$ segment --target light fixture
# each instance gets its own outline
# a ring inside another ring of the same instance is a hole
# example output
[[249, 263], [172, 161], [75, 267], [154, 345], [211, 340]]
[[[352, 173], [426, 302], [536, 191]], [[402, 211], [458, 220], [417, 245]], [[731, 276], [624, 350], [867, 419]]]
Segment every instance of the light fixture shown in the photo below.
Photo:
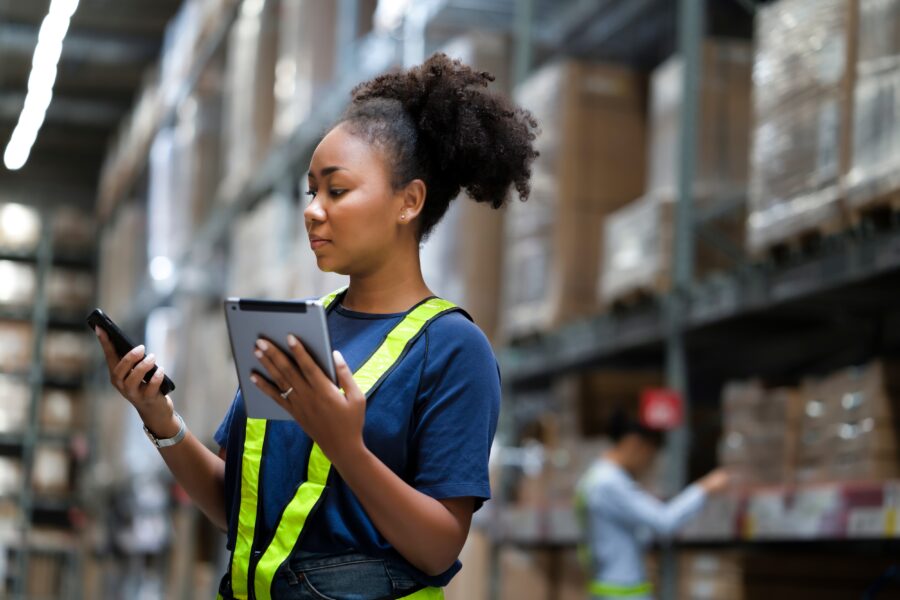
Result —
[[62, 51], [63, 42], [68, 30], [71, 18], [78, 6], [79, 0], [52, 0], [48, 13], [41, 25], [32, 62], [32, 69], [28, 81], [28, 88], [23, 108], [16, 126], [4, 153], [4, 164], [10, 170], [19, 170], [26, 163], [43, 122], [53, 94], [53, 88], [57, 74], [57, 67]]

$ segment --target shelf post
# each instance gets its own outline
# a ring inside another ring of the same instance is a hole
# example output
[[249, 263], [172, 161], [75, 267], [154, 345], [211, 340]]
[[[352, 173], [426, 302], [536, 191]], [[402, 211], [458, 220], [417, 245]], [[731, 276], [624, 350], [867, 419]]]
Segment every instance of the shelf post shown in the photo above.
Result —
[[[701, 72], [701, 46], [704, 33], [704, 0], [678, 0], [678, 48], [683, 63], [682, 84], [682, 110], [680, 116], [678, 166], [678, 195], [675, 211], [673, 261], [674, 286], [666, 301], [666, 376], [668, 385], [680, 393], [684, 401], [683, 424], [670, 434], [666, 450], [668, 481], [668, 492], [679, 491], [687, 482], [690, 441], [690, 405], [687, 354], [684, 337], [684, 321], [688, 307], [688, 299], [694, 276], [693, 182], [695, 174], [698, 127], [699, 91]], [[678, 579], [676, 550], [669, 544], [663, 550], [660, 599], [673, 600], [677, 597]]]

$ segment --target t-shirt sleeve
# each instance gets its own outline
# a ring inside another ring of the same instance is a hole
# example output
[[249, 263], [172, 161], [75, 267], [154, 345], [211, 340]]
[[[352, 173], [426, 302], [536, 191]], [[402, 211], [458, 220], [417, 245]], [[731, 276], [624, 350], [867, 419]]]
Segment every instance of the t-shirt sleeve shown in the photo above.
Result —
[[214, 434], [214, 440], [220, 448], [226, 448], [228, 439], [236, 408], [240, 400], [240, 390], [238, 390], [233, 401], [228, 410], [225, 416]]
[[412, 463], [415, 468], [413, 486], [418, 490], [437, 499], [472, 497], [476, 499], [476, 510], [491, 496], [488, 467], [491, 444], [496, 431], [500, 405], [500, 375], [496, 359], [488, 341], [476, 326], [460, 314], [451, 314], [435, 321], [425, 333], [425, 363], [412, 432]]

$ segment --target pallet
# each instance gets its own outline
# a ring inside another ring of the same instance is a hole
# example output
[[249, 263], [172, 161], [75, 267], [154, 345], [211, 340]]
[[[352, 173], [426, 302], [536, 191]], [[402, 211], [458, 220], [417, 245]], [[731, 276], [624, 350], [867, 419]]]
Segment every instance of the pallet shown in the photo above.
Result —
[[849, 209], [850, 222], [854, 228], [858, 228], [883, 230], [895, 226], [900, 218], [900, 188], [896, 188], [887, 192], [857, 203]]
[[617, 293], [607, 300], [606, 304], [611, 312], [620, 312], [630, 310], [637, 306], [644, 306], [654, 303], [671, 289], [671, 279], [668, 271], [658, 272], [654, 278], [633, 284]]
[[758, 253], [758, 257], [768, 260], [776, 264], [782, 264], [796, 257], [808, 256], [817, 252], [832, 238], [846, 230], [845, 222], [840, 219], [831, 219], [822, 221], [798, 231], [791, 236], [768, 245]]

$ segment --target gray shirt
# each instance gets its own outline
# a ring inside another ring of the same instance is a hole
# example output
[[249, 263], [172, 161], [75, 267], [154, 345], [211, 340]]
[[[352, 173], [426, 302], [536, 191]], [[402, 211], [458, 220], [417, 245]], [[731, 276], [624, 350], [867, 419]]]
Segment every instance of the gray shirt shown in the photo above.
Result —
[[587, 512], [587, 542], [590, 552], [592, 580], [617, 585], [636, 585], [648, 581], [643, 556], [653, 538], [670, 538], [700, 510], [705, 502], [706, 494], [702, 488], [695, 484], [688, 487], [679, 495], [666, 504], [642, 489], [625, 470], [611, 461], [600, 459], [595, 462], [578, 483], [579, 493], [586, 504]]

